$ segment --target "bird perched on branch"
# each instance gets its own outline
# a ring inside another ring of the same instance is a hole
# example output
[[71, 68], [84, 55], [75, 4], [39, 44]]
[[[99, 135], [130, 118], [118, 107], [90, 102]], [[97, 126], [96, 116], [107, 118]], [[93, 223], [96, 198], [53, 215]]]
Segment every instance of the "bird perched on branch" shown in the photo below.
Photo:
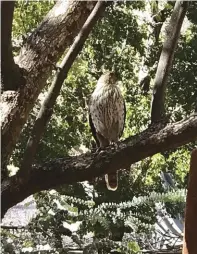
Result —
[[[96, 142], [98, 147], [102, 149], [108, 146], [113, 143], [116, 143], [122, 135], [124, 128], [126, 113], [125, 103], [123, 97], [119, 88], [117, 85], [117, 80], [116, 76], [114, 72], [107, 72], [101, 76], [98, 81], [95, 89], [91, 97], [89, 105], [89, 122], [91, 130]], [[107, 186], [108, 190], [116, 190], [118, 186], [118, 173], [116, 172], [105, 174], [105, 179]]]

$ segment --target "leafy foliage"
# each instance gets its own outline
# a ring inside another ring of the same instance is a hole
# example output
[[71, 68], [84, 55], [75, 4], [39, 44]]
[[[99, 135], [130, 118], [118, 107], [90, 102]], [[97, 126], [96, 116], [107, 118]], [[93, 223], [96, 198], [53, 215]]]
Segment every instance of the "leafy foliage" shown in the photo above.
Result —
[[[62, 157], [68, 154], [77, 154], [94, 148], [94, 143], [91, 139], [88, 123], [87, 107], [90, 95], [94, 88], [97, 79], [104, 70], [115, 70], [119, 77], [126, 102], [127, 112], [126, 125], [123, 138], [136, 134], [148, 127], [150, 123], [150, 109], [153, 80], [162, 44], [163, 36], [162, 31], [156, 41], [153, 15], [159, 15], [158, 20], [165, 31], [166, 20], [171, 12], [173, 6], [168, 3], [163, 6], [155, 6], [157, 1], [151, 2], [152, 7], [141, 1], [131, 2], [127, 1], [123, 3], [117, 2], [108, 7], [103, 19], [95, 26], [82, 51], [76, 60], [69, 73], [55, 107], [53, 116], [41, 141], [36, 156], [35, 162], [39, 163], [52, 158]], [[80, 183], [70, 186], [60, 186], [57, 191], [43, 192], [35, 195], [39, 213], [29, 226], [27, 235], [31, 234], [33, 240], [23, 242], [12, 243], [16, 245], [36, 247], [36, 245], [50, 243], [51, 247], [61, 252], [66, 248], [62, 242], [62, 235], [73, 236], [73, 232], [64, 227], [64, 222], [71, 224], [80, 221], [80, 226], [76, 232], [82, 240], [87, 233], [92, 232], [94, 240], [87, 248], [98, 246], [107, 253], [113, 248], [120, 253], [137, 253], [142, 244], [133, 240], [123, 242], [124, 234], [138, 234], [150, 232], [156, 220], [156, 203], [161, 202], [172, 216], [183, 210], [184, 194], [178, 190], [186, 187], [185, 179], [188, 168], [190, 152], [195, 144], [193, 143], [175, 150], [153, 156], [131, 166], [130, 170], [124, 170], [119, 173], [119, 189], [115, 192], [106, 191], [104, 180], [100, 178], [90, 183]], [[197, 51], [196, 36], [197, 29], [196, 18], [196, 9], [190, 7], [188, 13], [187, 28], [181, 37], [176, 54], [172, 72], [169, 78], [166, 102], [167, 111], [171, 116], [170, 121], [177, 121], [190, 114], [196, 106], [197, 91], [196, 68]], [[31, 2], [18, 1], [15, 10], [13, 28], [13, 40], [16, 45], [29, 33], [35, 28], [50, 9], [54, 2], [50, 1]], [[12, 157], [12, 163], [19, 167], [28, 137], [43, 99], [46, 94], [47, 87], [40, 96], [30, 116]], [[166, 192], [160, 176], [161, 172], [172, 173], [175, 185], [175, 192]], [[148, 73], [151, 77], [150, 89], [145, 97], [142, 91], [139, 82], [143, 75]], [[165, 10], [165, 19], [161, 22], [161, 10]], [[9, 238], [13, 238], [5, 229], [4, 233]], [[54, 75], [48, 81], [49, 86]]]
[[20, 1], [16, 1], [15, 5], [14, 14], [13, 27], [12, 31], [13, 35], [13, 41], [14, 51], [18, 52], [19, 48], [22, 44], [25, 39], [26, 39], [27, 35], [31, 33], [39, 24], [42, 20], [43, 18], [53, 6], [55, 1], [51, 0], [43, 1], [44, 2], [38, 1], [28, 1], [18, 0]]

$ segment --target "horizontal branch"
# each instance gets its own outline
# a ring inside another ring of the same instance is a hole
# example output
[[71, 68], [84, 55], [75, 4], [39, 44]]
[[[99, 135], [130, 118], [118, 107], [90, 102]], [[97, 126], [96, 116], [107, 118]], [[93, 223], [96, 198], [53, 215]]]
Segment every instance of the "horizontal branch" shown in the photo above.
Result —
[[120, 142], [117, 148], [113, 147], [109, 147], [100, 153], [87, 153], [79, 156], [60, 158], [47, 162], [41, 165], [35, 165], [32, 170], [28, 181], [24, 183], [19, 180], [18, 175], [14, 176], [7, 180], [2, 185], [2, 216], [11, 207], [32, 194], [40, 191], [58, 187], [59, 185], [66, 184], [71, 184], [81, 181], [90, 180], [95, 177], [100, 176], [109, 172], [114, 172], [119, 169], [127, 168], [132, 164], [155, 154], [179, 147], [180, 146], [188, 143], [197, 139], [197, 114], [194, 114], [187, 119], [176, 123], [170, 124], [163, 128], [159, 128], [159, 125], [152, 126], [143, 132], [137, 135]]

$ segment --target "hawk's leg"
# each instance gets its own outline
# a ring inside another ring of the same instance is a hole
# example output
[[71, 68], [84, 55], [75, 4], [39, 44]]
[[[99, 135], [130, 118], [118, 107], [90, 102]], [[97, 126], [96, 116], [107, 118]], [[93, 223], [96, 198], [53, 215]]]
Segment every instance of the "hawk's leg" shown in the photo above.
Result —
[[96, 133], [97, 137], [99, 141], [100, 147], [99, 146], [100, 150], [104, 150], [105, 147], [109, 146], [110, 143], [109, 140], [108, 140], [103, 136], [99, 133]]

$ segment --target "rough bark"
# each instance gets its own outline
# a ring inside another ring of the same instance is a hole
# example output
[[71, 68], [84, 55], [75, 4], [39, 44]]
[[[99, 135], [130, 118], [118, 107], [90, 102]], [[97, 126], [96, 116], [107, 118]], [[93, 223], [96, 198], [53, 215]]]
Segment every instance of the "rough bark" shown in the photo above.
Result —
[[1, 38], [3, 38], [3, 40], [1, 40], [1, 85], [2, 91], [11, 90], [17, 90], [18, 86], [22, 83], [25, 81], [22, 79], [18, 65], [15, 64], [12, 51], [12, 44], [11, 40], [12, 26], [14, 7], [15, 2], [13, 1], [2, 1], [1, 4]]
[[109, 172], [114, 172], [121, 168], [129, 168], [131, 164], [160, 152], [175, 148], [197, 139], [197, 114], [191, 116], [186, 120], [171, 124], [163, 128], [159, 127], [153, 126], [140, 134], [129, 138], [124, 141], [120, 142], [118, 148], [112, 147], [106, 148], [106, 150], [100, 153], [88, 153], [78, 156], [61, 158], [47, 162], [42, 165], [35, 165], [30, 173], [30, 176], [27, 182], [21, 182], [17, 175], [5, 180], [2, 185], [2, 217], [9, 208], [21, 201], [25, 198], [34, 193], [56, 187], [62, 184], [70, 184], [81, 181], [90, 180], [95, 177], [105, 174]]
[[167, 81], [171, 68], [175, 50], [177, 45], [180, 32], [182, 25], [187, 9], [188, 6], [188, 2], [179, 1], [177, 0], [170, 20], [169, 24], [166, 29], [166, 37], [164, 42], [163, 47], [159, 61], [156, 74], [154, 87], [153, 91], [153, 95], [151, 113], [151, 122], [153, 123], [161, 121], [161, 120], [165, 115], [165, 109], [164, 105], [165, 93]]
[[184, 241], [182, 254], [196, 254], [197, 252], [197, 245], [196, 241], [197, 233], [197, 149], [192, 152], [191, 157], [190, 169], [189, 176], [189, 180], [187, 198], [186, 203], [185, 224]]
[[19, 55], [17, 62], [22, 70], [26, 82], [22, 86], [20, 85], [17, 91], [6, 91], [2, 94], [1, 101], [1, 115], [2, 137], [2, 168], [6, 169], [6, 165], [13, 150], [19, 136], [22, 128], [27, 119], [28, 115], [34, 104], [48, 77], [49, 76], [54, 65], [65, 50], [65, 48], [71, 44], [74, 38], [81, 28], [96, 3], [95, 1], [66, 1], [60, 0], [51, 10], [39, 26], [28, 38]]
[[78, 35], [75, 39], [74, 42], [67, 53], [59, 67], [53, 82], [45, 99], [42, 105], [36, 120], [31, 134], [27, 143], [26, 149], [24, 154], [24, 158], [21, 167], [20, 172], [21, 176], [27, 177], [33, 161], [36, 151], [38, 145], [42, 135], [48, 123], [53, 112], [53, 108], [56, 102], [56, 100], [59, 94], [64, 80], [67, 76], [68, 72], [71, 67], [77, 56], [81, 50], [88, 36], [101, 14], [104, 10], [107, 4], [103, 1], [97, 2], [97, 3], [92, 12], [83, 26]]

